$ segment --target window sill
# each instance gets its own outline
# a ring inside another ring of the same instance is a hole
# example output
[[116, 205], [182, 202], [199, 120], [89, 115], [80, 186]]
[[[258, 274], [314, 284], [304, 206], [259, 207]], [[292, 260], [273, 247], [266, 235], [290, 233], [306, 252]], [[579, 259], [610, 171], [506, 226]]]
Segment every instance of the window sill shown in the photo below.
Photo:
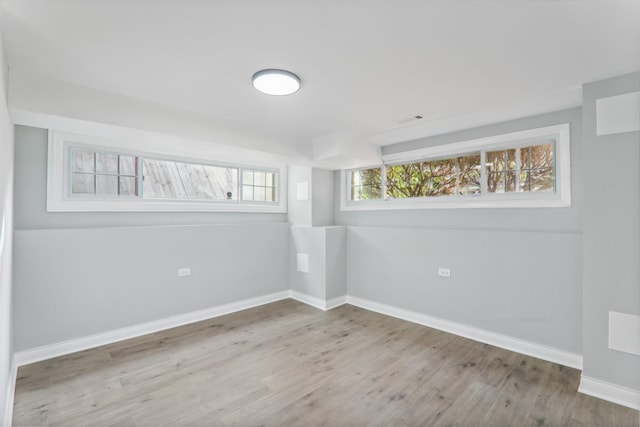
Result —
[[428, 209], [459, 209], [514, 208], [565, 208], [571, 206], [571, 201], [562, 199], [553, 194], [548, 197], [540, 197], [523, 199], [510, 197], [504, 198], [499, 197], [485, 198], [463, 198], [459, 199], [397, 200], [390, 200], [366, 201], [345, 203], [341, 208], [341, 211], [364, 211], [387, 210]]
[[114, 202], [110, 200], [97, 201], [77, 200], [64, 200], [60, 201], [48, 201], [47, 206], [47, 212], [232, 212], [241, 213], [245, 212], [250, 213], [287, 213], [286, 206], [261, 204], [247, 204], [235, 202], [195, 202], [139, 201], [133, 201], [129, 202], [125, 201]]

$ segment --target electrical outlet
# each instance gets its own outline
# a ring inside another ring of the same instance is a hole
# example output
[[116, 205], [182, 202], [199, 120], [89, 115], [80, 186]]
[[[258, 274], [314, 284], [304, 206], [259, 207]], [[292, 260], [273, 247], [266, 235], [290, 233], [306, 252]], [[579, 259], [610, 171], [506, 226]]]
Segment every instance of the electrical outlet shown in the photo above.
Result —
[[188, 268], [179, 268], [178, 271], [178, 277], [181, 277], [190, 276], [191, 272], [190, 273], [190, 268], [186, 267]]
[[297, 270], [298, 272], [309, 273], [309, 261], [308, 254], [302, 253], [298, 253], [297, 256]]
[[438, 276], [449, 278], [451, 277], [451, 270], [448, 268], [438, 268]]

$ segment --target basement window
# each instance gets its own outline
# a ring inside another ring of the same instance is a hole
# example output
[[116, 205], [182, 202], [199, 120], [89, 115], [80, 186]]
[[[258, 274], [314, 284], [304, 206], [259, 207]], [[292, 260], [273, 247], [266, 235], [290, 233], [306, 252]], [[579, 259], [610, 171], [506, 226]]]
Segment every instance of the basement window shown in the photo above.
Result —
[[570, 180], [569, 123], [474, 140], [461, 142], [383, 156], [384, 164], [377, 166], [343, 171], [341, 175], [341, 210], [411, 209], [430, 208], [485, 208], [508, 207], [570, 207]]
[[280, 198], [280, 187], [286, 177], [284, 167], [268, 168], [236, 164], [232, 165], [185, 158], [180, 159], [110, 147], [104, 140], [102, 144], [86, 143], [87, 138], [50, 131], [47, 191], [47, 210], [52, 212], [103, 211], [215, 211], [242, 212], [286, 212], [286, 206]]
[[238, 200], [238, 167], [227, 167], [152, 158], [143, 158], [143, 198], [159, 200], [186, 200], [215, 201]]
[[130, 195], [138, 195], [138, 157], [112, 153], [90, 151], [78, 148], [71, 150], [71, 184], [70, 194], [77, 195], [84, 194], [113, 196]]

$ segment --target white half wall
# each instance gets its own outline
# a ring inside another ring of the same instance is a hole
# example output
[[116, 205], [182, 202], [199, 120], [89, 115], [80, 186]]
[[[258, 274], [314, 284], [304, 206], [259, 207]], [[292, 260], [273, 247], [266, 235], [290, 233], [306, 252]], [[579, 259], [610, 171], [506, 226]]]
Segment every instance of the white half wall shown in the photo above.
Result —
[[[336, 304], [334, 300], [338, 298], [343, 298], [347, 295], [346, 274], [347, 263], [346, 250], [346, 228], [337, 226], [324, 227], [292, 226], [290, 231], [289, 250], [289, 285], [295, 298], [299, 299], [304, 302], [323, 309]], [[300, 260], [304, 260], [303, 265], [302, 269]]]

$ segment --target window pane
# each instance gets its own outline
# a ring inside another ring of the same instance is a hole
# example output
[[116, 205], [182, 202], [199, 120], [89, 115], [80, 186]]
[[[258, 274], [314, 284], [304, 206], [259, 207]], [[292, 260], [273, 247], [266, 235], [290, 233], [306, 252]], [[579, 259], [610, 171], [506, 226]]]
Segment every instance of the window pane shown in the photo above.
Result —
[[458, 158], [447, 159], [422, 163], [423, 170], [427, 170], [430, 169], [431, 173], [431, 180], [437, 183], [438, 187], [438, 195], [454, 194], [456, 186], [456, 179], [458, 171]]
[[109, 195], [118, 195], [118, 177], [109, 175], [96, 175], [96, 194]]
[[80, 172], [91, 173], [95, 172], [95, 153], [91, 152], [76, 150], [74, 148], [72, 158], [73, 156], [73, 172]]
[[487, 191], [491, 193], [505, 193], [505, 176], [504, 172], [493, 172], [487, 174]]
[[133, 196], [137, 195], [136, 186], [136, 178], [132, 177], [119, 177], [119, 194], [122, 195], [133, 195]]
[[505, 170], [505, 163], [504, 161], [505, 151], [498, 151], [494, 152], [486, 152], [486, 162], [487, 172], [499, 172]]
[[353, 186], [351, 190], [351, 200], [368, 200], [364, 195], [362, 191], [363, 186]]
[[276, 187], [277, 175], [276, 173], [262, 170], [245, 170], [243, 173], [243, 193], [242, 200], [255, 201], [267, 201], [272, 202], [276, 201]]
[[352, 185], [351, 192], [351, 200], [365, 200], [380, 199], [382, 196], [382, 177], [381, 168], [371, 168], [373, 169], [357, 170], [351, 171], [351, 181]]
[[[205, 165], [203, 167], [211, 188], [212, 198], [217, 200], [219, 199], [238, 200], [237, 194], [238, 180], [238, 168], [216, 167], [218, 166]], [[231, 198], [228, 197], [228, 193], [231, 193]]]
[[519, 187], [521, 191], [542, 192], [554, 191], [555, 187], [554, 168], [554, 143], [547, 144], [523, 148], [521, 151], [522, 167], [521, 180], [526, 179], [524, 183], [521, 182]]
[[95, 176], [92, 174], [80, 174], [74, 173], [72, 179], [72, 194], [95, 194]]
[[506, 159], [506, 164], [505, 166], [507, 170], [516, 170], [517, 168], [516, 155], [516, 149], [510, 149], [505, 151]]
[[151, 159], [144, 159], [144, 197], [155, 198], [167, 198], [209, 200], [228, 200], [227, 193], [231, 192], [231, 199], [237, 200], [236, 193], [238, 169], [230, 168]]
[[274, 173], [270, 172], [267, 172], [266, 174], [266, 178], [265, 180], [266, 186], [271, 187], [275, 187], [275, 177]]
[[183, 186], [181, 182], [175, 162], [157, 160], [153, 159], [144, 159], [144, 167], [143, 196], [151, 198], [186, 198], [186, 194]]
[[129, 156], [125, 156], [119, 155], [119, 164], [120, 168], [119, 173], [120, 175], [133, 176], [137, 176], [136, 165], [136, 157]]
[[387, 197], [392, 198], [401, 198], [433, 196], [441, 196], [455, 194], [457, 183], [457, 157], [452, 159], [436, 160], [435, 161], [396, 165], [387, 168]]
[[204, 174], [204, 170], [202, 166], [176, 162], [176, 166], [180, 180], [184, 188], [186, 195], [184, 196], [188, 199], [208, 199], [212, 198], [212, 194], [210, 194], [209, 183]]
[[254, 172], [250, 170], [246, 170], [244, 171], [243, 172], [243, 184], [249, 185], [253, 185], [254, 181], [253, 175], [254, 177]]
[[458, 194], [463, 195], [467, 195], [480, 194], [481, 159], [480, 154], [463, 157], [458, 158], [459, 178]]
[[99, 152], [95, 154], [96, 156], [96, 172], [102, 174], [118, 174], [118, 155], [114, 154], [101, 153]]
[[553, 168], [547, 168], [543, 169], [539, 169], [531, 170], [531, 176], [530, 180], [531, 184], [530, 191], [533, 192], [543, 192], [554, 191], [554, 179]]
[[508, 192], [515, 192], [516, 190], [516, 182], [518, 178], [519, 180], [519, 172], [513, 171], [510, 171], [506, 172], [506, 184], [505, 191]]
[[273, 187], [266, 187], [265, 198], [266, 201], [273, 202], [275, 201], [275, 188]]
[[531, 169], [535, 169], [552, 168], [554, 165], [553, 155], [554, 149], [553, 150], [554, 144], [553, 143], [531, 147]]
[[265, 187], [254, 187], [254, 200], [259, 201], [265, 201]]
[[423, 170], [431, 175], [425, 196], [441, 196], [452, 195], [456, 193], [458, 169], [458, 163], [457, 158], [448, 159], [422, 163]]
[[399, 198], [416, 197], [422, 193], [422, 188], [426, 185], [426, 181], [423, 181], [420, 171], [420, 166], [417, 162], [412, 164], [398, 165], [387, 167], [387, 198]]
[[523, 170], [530, 169], [530, 151], [531, 147], [524, 147], [520, 149], [520, 153], [521, 169]]
[[242, 200], [250, 200], [248, 201], [254, 200], [254, 187], [250, 185], [243, 185], [243, 189]]
[[530, 174], [528, 171], [524, 171], [520, 173], [520, 180], [519, 187], [518, 191], [525, 192], [529, 192], [530, 190], [530, 182], [529, 180]]
[[254, 174], [254, 185], [259, 186], [265, 186], [265, 172], [257, 171], [255, 171]]
[[[553, 191], [555, 186], [553, 173], [554, 161], [554, 143], [493, 152], [487, 152], [487, 188], [489, 193], [516, 192], [530, 192]], [[518, 165], [516, 159], [520, 162], [520, 169], [517, 169]]]

